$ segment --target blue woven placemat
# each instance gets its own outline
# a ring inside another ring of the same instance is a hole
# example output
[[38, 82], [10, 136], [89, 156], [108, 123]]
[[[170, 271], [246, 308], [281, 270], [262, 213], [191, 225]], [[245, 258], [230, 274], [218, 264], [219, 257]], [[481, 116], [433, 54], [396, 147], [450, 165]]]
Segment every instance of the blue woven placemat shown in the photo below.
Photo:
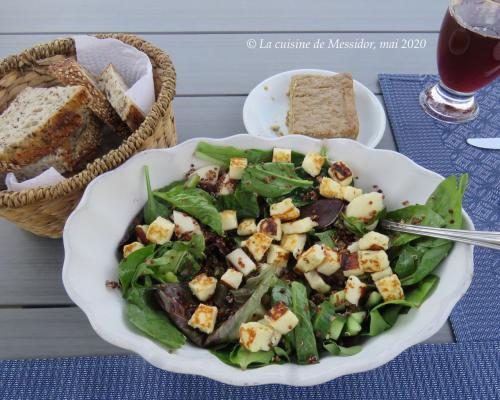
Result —
[[[466, 124], [454, 125], [440, 122], [425, 114], [419, 105], [418, 96], [420, 92], [427, 84], [437, 81], [437, 77], [430, 75], [380, 75], [379, 78], [388, 115], [396, 142], [399, 151], [423, 166], [445, 176], [465, 173], [469, 173], [469, 185], [464, 198], [464, 207], [471, 217], [477, 230], [500, 231], [500, 150], [484, 150], [467, 145], [466, 139], [470, 137], [500, 137], [500, 78], [478, 93], [477, 99], [481, 108], [478, 118]], [[467, 293], [455, 308], [450, 318], [457, 341], [500, 341], [500, 252], [476, 247], [474, 253], [474, 275], [472, 283]]]
[[[154, 368], [137, 356], [82, 357], [42, 360], [0, 361], [0, 399], [218, 399], [245, 399], [258, 400], [269, 399], [405, 399], [500, 399], [500, 322], [498, 316], [500, 301], [500, 261], [498, 253], [481, 249], [475, 251], [475, 274], [471, 288], [452, 314], [452, 323], [458, 343], [415, 346], [384, 366], [368, 372], [343, 377], [322, 385], [304, 388], [276, 385], [243, 388], [226, 385], [201, 377], [170, 373]], [[435, 121], [424, 114], [418, 104], [418, 94], [426, 83], [435, 80], [434, 76], [398, 75], [381, 75], [380, 80], [389, 117], [399, 150], [420, 164], [443, 175], [469, 172], [470, 184], [465, 200], [465, 207], [473, 219], [477, 229], [499, 230], [500, 218], [500, 153], [475, 149], [465, 144], [465, 137], [500, 135], [500, 82], [480, 93], [481, 114], [477, 120], [464, 125], [452, 126]]]
[[500, 344], [465, 343], [463, 344], [425, 345], [416, 346], [382, 367], [365, 373], [346, 376], [322, 385], [300, 388], [278, 385], [271, 385], [243, 388], [222, 384], [205, 378], [164, 372], [148, 364], [137, 356], [80, 357], [54, 360], [6, 361], [0, 363], [0, 399], [70, 399], [74, 400], [93, 399], [198, 399], [209, 400], [236, 399], [240, 400], [295, 399], [377, 400], [396, 399], [400, 400], [421, 399], [479, 399], [483, 400], [500, 398]]

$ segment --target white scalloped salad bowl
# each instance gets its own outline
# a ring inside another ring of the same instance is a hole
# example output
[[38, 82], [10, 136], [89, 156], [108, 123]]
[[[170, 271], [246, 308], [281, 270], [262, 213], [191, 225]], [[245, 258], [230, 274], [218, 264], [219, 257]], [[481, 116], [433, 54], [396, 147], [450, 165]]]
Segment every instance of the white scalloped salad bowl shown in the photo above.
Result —
[[[304, 366], [294, 364], [272, 365], [257, 369], [241, 370], [224, 364], [207, 350], [187, 344], [174, 352], [170, 352], [132, 327], [125, 318], [125, 303], [119, 291], [105, 287], [105, 280], [117, 280], [118, 269], [117, 246], [134, 216], [139, 212], [146, 202], [146, 194], [143, 167], [148, 164], [153, 188], [160, 187], [183, 177], [193, 163], [198, 166], [206, 164], [194, 158], [194, 152], [198, 142], [203, 141], [220, 145], [230, 145], [242, 148], [270, 149], [274, 147], [289, 148], [300, 152], [319, 151], [322, 144], [327, 147], [329, 159], [343, 159], [353, 168], [357, 186], [370, 192], [374, 184], [384, 190], [386, 207], [390, 210], [401, 207], [402, 202], [423, 203], [443, 178], [437, 174], [423, 168], [398, 152], [371, 149], [349, 139], [316, 140], [300, 135], [269, 139], [242, 134], [222, 139], [197, 138], [168, 149], [149, 150], [138, 154], [113, 171], [101, 175], [88, 186], [79, 204], [67, 221], [64, 231], [65, 260], [63, 270], [63, 282], [68, 295], [84, 311], [97, 334], [108, 342], [136, 353], [155, 366], [173, 372], [200, 375], [233, 385], [255, 385], [276, 383], [300, 386], [319, 384], [343, 375], [366, 371], [383, 365], [411, 346], [423, 341], [435, 334], [445, 323], [452, 309], [470, 285], [473, 271], [472, 246], [458, 243], [436, 272], [441, 278], [436, 289], [419, 309], [413, 309], [401, 316], [393, 328], [366, 341], [361, 352], [349, 357], [323, 356], [318, 364]], [[474, 229], [470, 218], [464, 213], [466, 229]]]

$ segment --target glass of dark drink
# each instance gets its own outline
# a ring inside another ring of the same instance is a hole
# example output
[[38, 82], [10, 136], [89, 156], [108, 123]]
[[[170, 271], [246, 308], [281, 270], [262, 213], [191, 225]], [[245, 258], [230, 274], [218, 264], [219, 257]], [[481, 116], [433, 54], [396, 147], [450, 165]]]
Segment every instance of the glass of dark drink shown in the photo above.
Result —
[[476, 117], [479, 109], [474, 97], [476, 91], [496, 79], [500, 74], [500, 0], [451, 0], [449, 7], [441, 26], [437, 50], [437, 60], [440, 82], [425, 89], [420, 95], [420, 102], [425, 111], [433, 117], [440, 120], [452, 123], [466, 122]]

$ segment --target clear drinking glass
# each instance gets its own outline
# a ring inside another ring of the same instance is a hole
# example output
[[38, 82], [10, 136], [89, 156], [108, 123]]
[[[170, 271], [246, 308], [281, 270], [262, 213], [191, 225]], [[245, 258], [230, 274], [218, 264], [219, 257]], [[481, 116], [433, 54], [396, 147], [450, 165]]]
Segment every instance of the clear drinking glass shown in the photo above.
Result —
[[468, 121], [476, 117], [478, 113], [478, 106], [474, 98], [475, 92], [492, 81], [500, 75], [500, 0], [451, 0], [449, 7], [441, 26], [437, 50], [437, 60], [440, 82], [425, 89], [420, 95], [420, 102], [425, 111], [434, 118], [451, 123], [458, 123]]

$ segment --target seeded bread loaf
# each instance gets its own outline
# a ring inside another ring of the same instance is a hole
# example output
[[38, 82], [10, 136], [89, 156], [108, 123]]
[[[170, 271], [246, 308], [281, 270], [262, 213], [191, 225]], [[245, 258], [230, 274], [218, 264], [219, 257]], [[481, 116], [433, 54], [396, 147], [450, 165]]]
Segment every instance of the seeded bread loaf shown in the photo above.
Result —
[[38, 88], [29, 87], [23, 90], [0, 116], [0, 162], [24, 166], [36, 161], [42, 157], [51, 153], [62, 144], [64, 140], [85, 124], [83, 114], [90, 99], [88, 91], [83, 86], [68, 86], [66, 87]]
[[289, 90], [290, 105], [286, 120], [290, 134], [301, 134], [321, 138], [334, 138], [339, 137], [357, 139], [359, 128], [354, 95], [352, 75], [348, 73], [341, 73], [332, 76], [312, 75], [297, 75], [292, 77]]
[[116, 132], [123, 136], [127, 135], [129, 131], [128, 127], [123, 122], [120, 117], [108, 101], [105, 94], [98, 88], [96, 79], [82, 66], [74, 58], [68, 58], [50, 65], [48, 68], [49, 73], [65, 85], [80, 85], [85, 87], [91, 95], [91, 99], [89, 103], [89, 107], [95, 114], [100, 119]]
[[59, 173], [64, 174], [71, 172], [77, 172], [78, 168], [82, 166], [91, 159], [101, 144], [102, 138], [101, 128], [98, 119], [91, 114], [86, 118], [88, 122], [63, 142], [61, 146], [52, 153], [44, 156], [32, 164], [16, 168], [8, 172], [14, 172], [20, 182], [34, 177], [53, 166]]
[[143, 121], [145, 117], [143, 113], [140, 109], [126, 94], [128, 88], [123, 78], [112, 64], [109, 64], [101, 74], [98, 80], [98, 87], [105, 93], [107, 98], [120, 117], [129, 127], [133, 132], [137, 129]]

